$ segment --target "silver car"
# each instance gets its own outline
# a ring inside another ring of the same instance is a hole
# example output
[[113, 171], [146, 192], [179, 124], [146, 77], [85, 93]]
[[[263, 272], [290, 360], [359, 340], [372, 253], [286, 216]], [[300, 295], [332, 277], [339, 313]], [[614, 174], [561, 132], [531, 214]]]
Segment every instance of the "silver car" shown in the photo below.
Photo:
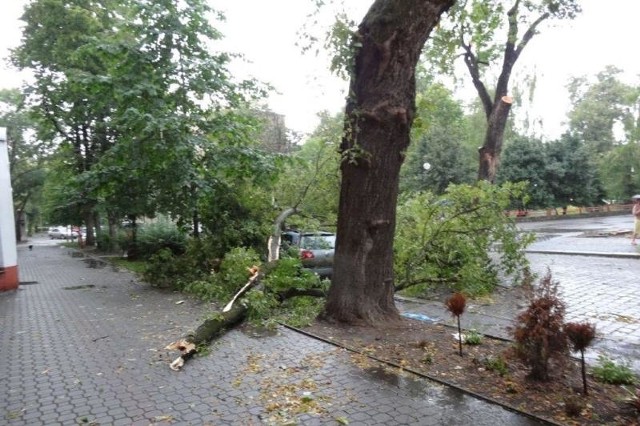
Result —
[[49, 238], [54, 239], [75, 239], [76, 236], [68, 227], [62, 226], [58, 227], [50, 227], [48, 230], [48, 234]]
[[323, 278], [329, 278], [332, 276], [334, 251], [335, 249], [336, 235], [332, 233], [320, 231], [314, 232], [308, 232], [288, 231], [283, 234], [283, 239], [290, 244], [298, 247], [301, 261], [304, 268], [315, 273]]

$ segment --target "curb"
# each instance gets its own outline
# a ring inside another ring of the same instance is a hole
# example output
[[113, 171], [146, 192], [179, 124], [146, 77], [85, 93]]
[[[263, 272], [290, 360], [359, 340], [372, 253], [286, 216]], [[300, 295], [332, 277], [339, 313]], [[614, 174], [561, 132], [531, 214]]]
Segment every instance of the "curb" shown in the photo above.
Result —
[[609, 252], [585, 252], [577, 251], [555, 250], [539, 250], [533, 249], [531, 250], [525, 250], [525, 253], [538, 254], [568, 255], [581, 256], [593, 256], [600, 257], [621, 258], [636, 259], [640, 259], [640, 253]]

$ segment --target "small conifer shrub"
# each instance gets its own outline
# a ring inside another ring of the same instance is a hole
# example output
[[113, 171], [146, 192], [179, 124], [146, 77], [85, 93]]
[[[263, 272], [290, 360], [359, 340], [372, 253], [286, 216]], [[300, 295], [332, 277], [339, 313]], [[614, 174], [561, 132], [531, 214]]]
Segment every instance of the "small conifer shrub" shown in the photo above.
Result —
[[528, 307], [516, 317], [516, 325], [512, 331], [516, 347], [516, 354], [530, 367], [529, 378], [540, 381], [546, 381], [550, 380], [549, 369], [549, 361], [553, 358], [560, 360], [568, 355], [568, 342], [564, 327], [565, 304], [558, 296], [558, 282], [553, 281], [550, 270], [545, 275], [533, 288], [529, 297]]

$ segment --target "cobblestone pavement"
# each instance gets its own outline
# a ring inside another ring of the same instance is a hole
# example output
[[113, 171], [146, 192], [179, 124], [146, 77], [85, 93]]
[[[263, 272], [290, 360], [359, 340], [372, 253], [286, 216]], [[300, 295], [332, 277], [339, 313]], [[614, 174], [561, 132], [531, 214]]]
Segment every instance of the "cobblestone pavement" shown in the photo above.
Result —
[[[22, 245], [18, 251], [21, 285], [18, 291], [0, 293], [0, 425], [144, 425], [157, 424], [194, 425], [238, 425], [285, 424], [291, 419], [302, 425], [390, 425], [524, 425], [539, 424], [531, 419], [416, 376], [400, 375], [374, 363], [358, 364], [357, 358], [342, 350], [286, 329], [280, 329], [275, 337], [257, 338], [233, 330], [213, 344], [209, 355], [189, 362], [182, 372], [170, 371], [168, 364], [175, 354], [166, 353], [163, 347], [197, 325], [212, 307], [179, 294], [152, 289], [139, 283], [128, 273], [88, 258], [73, 257], [70, 250], [56, 246], [35, 245], [32, 252]], [[305, 413], [298, 412], [301, 403], [308, 407]]]

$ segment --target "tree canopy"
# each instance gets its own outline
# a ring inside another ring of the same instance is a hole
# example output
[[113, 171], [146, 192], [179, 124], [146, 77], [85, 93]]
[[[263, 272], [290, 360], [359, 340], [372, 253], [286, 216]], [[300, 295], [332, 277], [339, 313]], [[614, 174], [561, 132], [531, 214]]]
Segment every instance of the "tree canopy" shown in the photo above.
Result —
[[439, 66], [441, 70], [452, 72], [457, 59], [462, 58], [472, 84], [476, 91], [484, 109], [486, 120], [486, 133], [483, 145], [479, 151], [478, 178], [493, 182], [499, 165], [505, 128], [512, 102], [509, 91], [509, 86], [514, 66], [526, 47], [539, 30], [542, 23], [550, 19], [561, 20], [574, 18], [581, 10], [577, 0], [513, 0], [508, 6], [501, 0], [464, 0], [456, 2], [450, 10], [446, 19], [439, 25], [429, 43], [427, 51], [428, 60]]
[[48, 199], [66, 202], [51, 208], [75, 210], [79, 216], [74, 222], [83, 221], [91, 228], [97, 212], [104, 212], [113, 220], [127, 216], [133, 218], [165, 213], [199, 233], [203, 217], [209, 230], [224, 223], [218, 219], [227, 213], [208, 208], [214, 198], [218, 207], [231, 196], [228, 206], [237, 205], [246, 186], [264, 184], [272, 179], [274, 157], [256, 145], [261, 122], [251, 114], [251, 103], [264, 94], [261, 85], [254, 81], [235, 81], [227, 69], [231, 55], [224, 52], [214, 53], [213, 48], [220, 35], [210, 23], [222, 17], [200, 0], [147, 2], [135, 0], [116, 2], [109, 0], [37, 0], [27, 5], [23, 18], [26, 24], [23, 42], [12, 56], [17, 66], [34, 71], [35, 83], [28, 88], [29, 100], [38, 116], [38, 133], [41, 139], [55, 141], [59, 154], [60, 176], [68, 176], [49, 188], [59, 194]]

